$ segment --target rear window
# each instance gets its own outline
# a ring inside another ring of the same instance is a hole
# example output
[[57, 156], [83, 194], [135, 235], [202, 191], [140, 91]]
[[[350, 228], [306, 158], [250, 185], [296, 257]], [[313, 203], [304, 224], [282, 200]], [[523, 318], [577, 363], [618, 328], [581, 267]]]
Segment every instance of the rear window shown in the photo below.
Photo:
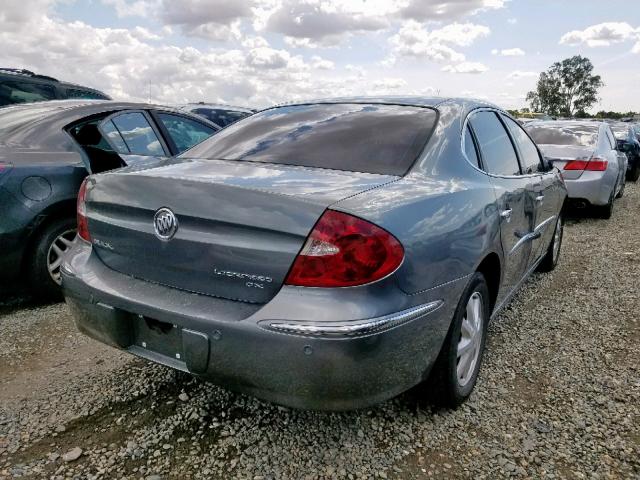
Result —
[[50, 85], [37, 83], [1, 80], [0, 83], [0, 105], [8, 105], [20, 103], [28, 103], [56, 99], [55, 89]]
[[614, 134], [617, 139], [625, 140], [628, 138], [629, 134], [629, 126], [627, 125], [611, 125], [611, 128]]
[[538, 144], [571, 146], [594, 147], [597, 143], [599, 125], [546, 125], [538, 123], [532, 123], [525, 126], [525, 128], [533, 140]]
[[251, 114], [245, 112], [228, 110], [207, 108], [202, 107], [191, 111], [206, 118], [221, 127], [224, 127], [234, 122], [250, 115]]
[[290, 106], [271, 109], [258, 113], [230, 126], [184, 153], [182, 157], [259, 162], [303, 166], [381, 174], [400, 175], [405, 174], [423, 149], [438, 117], [435, 111], [427, 108], [373, 104], [316, 104]]

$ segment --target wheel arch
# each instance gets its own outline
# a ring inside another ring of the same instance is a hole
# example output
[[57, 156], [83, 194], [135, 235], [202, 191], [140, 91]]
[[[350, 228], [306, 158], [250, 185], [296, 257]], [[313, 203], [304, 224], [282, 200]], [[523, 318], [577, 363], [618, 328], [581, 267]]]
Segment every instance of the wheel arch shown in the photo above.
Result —
[[27, 245], [22, 260], [23, 268], [30, 259], [30, 254], [33, 250], [35, 242], [39, 236], [52, 222], [66, 218], [75, 218], [76, 212], [76, 198], [68, 198], [49, 205], [35, 216], [28, 228], [29, 232], [26, 241]]
[[481, 273], [484, 277], [488, 286], [491, 304], [490, 305], [490, 311], [493, 312], [497, 300], [501, 282], [502, 272], [501, 260], [498, 254], [494, 252], [490, 252], [482, 260], [477, 267], [475, 271]]

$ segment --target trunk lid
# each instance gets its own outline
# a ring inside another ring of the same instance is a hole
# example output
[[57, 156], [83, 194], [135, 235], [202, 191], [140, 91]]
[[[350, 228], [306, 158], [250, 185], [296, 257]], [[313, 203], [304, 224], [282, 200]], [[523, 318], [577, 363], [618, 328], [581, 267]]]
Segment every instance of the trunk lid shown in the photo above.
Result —
[[[174, 160], [163, 162], [159, 167], [144, 170], [134, 167], [93, 177], [87, 192], [87, 214], [92, 241], [97, 254], [106, 265], [115, 270], [138, 278], [198, 293], [248, 302], [265, 303], [277, 293], [307, 236], [325, 209], [339, 200], [396, 180], [394, 176], [245, 162], [208, 160]], [[171, 240], [160, 240], [154, 229], [154, 215], [161, 208], [169, 208], [177, 218], [178, 228]]]
[[564, 178], [568, 180], [574, 180], [580, 178], [584, 170], [564, 170], [565, 165], [570, 161], [575, 160], [589, 160], [593, 157], [594, 151], [593, 147], [557, 145], [539, 145], [540, 148], [544, 156], [556, 167], [562, 172]]

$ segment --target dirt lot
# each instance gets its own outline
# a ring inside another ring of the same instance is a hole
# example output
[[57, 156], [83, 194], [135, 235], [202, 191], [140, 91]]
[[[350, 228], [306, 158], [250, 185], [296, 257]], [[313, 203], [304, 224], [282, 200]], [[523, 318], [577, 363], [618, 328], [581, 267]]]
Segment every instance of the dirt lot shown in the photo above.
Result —
[[[638, 292], [640, 277], [640, 185], [629, 185], [610, 221], [579, 218], [568, 221], [560, 266], [553, 274], [534, 275], [512, 304], [491, 324], [487, 356], [476, 391], [468, 403], [456, 411], [435, 411], [412, 392], [372, 409], [340, 414], [292, 411], [224, 390], [105, 347], [75, 332], [65, 304], [39, 305], [19, 294], [0, 293], [0, 478], [219, 478], [274, 479], [355, 478], [640, 478], [640, 303]], [[81, 454], [76, 460], [65, 461], [64, 454]]]

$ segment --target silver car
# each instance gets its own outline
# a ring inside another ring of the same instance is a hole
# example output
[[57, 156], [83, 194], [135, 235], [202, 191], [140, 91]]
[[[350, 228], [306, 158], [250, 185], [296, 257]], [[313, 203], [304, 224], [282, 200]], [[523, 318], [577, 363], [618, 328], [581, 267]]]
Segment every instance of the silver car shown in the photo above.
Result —
[[269, 108], [234, 123], [193, 149], [154, 168], [134, 168], [91, 176], [80, 189], [78, 207], [78, 236], [62, 267], [65, 296], [80, 330], [100, 341], [231, 388], [294, 407], [321, 409], [348, 409], [377, 403], [428, 380], [426, 391], [444, 405], [457, 406], [469, 396], [478, 377], [490, 317], [506, 305], [532, 270], [552, 270], [558, 262], [563, 231], [562, 210], [567, 194], [558, 171], [544, 161], [532, 140], [514, 119], [493, 105], [468, 100], [382, 97], [327, 100]]
[[564, 120], [562, 121], [538, 121], [527, 124], [525, 128], [531, 137], [537, 144], [547, 159], [556, 167], [562, 171], [571, 203], [579, 208], [593, 207], [601, 218], [611, 218], [615, 198], [622, 197], [625, 186], [625, 176], [627, 169], [627, 156], [617, 149], [616, 139], [609, 125], [605, 122]]

